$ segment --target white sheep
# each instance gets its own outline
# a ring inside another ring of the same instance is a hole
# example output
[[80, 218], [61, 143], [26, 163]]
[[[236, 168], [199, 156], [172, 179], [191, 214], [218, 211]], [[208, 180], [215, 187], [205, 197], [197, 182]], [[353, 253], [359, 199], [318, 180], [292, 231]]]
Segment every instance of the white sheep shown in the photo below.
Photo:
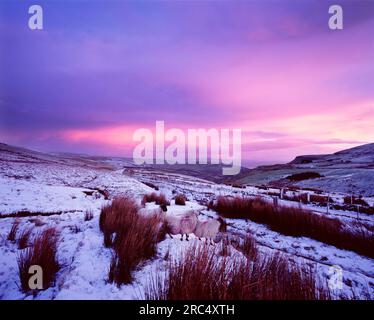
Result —
[[181, 215], [165, 215], [165, 217], [167, 224], [169, 228], [169, 235], [172, 235], [181, 234], [181, 240], [183, 240], [184, 233], [186, 235], [186, 239], [188, 242], [189, 234], [193, 233], [196, 228], [196, 226], [198, 222], [197, 213], [193, 211], [189, 211]]
[[226, 225], [225, 221], [221, 218], [217, 218], [219, 219], [213, 219], [206, 221], [198, 221], [198, 222], [194, 231], [194, 233], [199, 239], [204, 238], [208, 239], [210, 244], [214, 244], [214, 240], [218, 233], [221, 232], [225, 232], [226, 230]]

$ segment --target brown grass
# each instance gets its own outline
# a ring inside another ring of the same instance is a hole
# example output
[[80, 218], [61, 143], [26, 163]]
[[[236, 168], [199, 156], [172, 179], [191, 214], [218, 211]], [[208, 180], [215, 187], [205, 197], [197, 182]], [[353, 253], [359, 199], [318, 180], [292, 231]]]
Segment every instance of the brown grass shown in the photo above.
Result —
[[231, 254], [231, 241], [230, 237], [226, 234], [226, 235], [222, 237], [221, 241], [219, 242], [220, 250], [220, 255], [225, 256], [230, 256]]
[[319, 278], [313, 269], [303, 264], [299, 265], [293, 262], [289, 261], [287, 257], [279, 254], [273, 254], [266, 258], [260, 258], [255, 260], [252, 265], [247, 261], [237, 263], [234, 275], [229, 288], [229, 295], [230, 299], [239, 300], [325, 300], [332, 299], [328, 287]]
[[[328, 200], [330, 204], [334, 203], [334, 201], [331, 197], [329, 200], [328, 196], [324, 196], [313, 194], [311, 194], [310, 197], [310, 202], [316, 203], [322, 206], [327, 206], [327, 204]], [[309, 202], [308, 201], [307, 194], [305, 193], [301, 194], [295, 195], [284, 195], [283, 198], [285, 200], [299, 202], [301, 202], [305, 204]]]
[[288, 236], [301, 237], [305, 236], [334, 246], [341, 249], [351, 250], [363, 255], [374, 258], [374, 234], [368, 231], [360, 230], [349, 230], [344, 228], [340, 220], [320, 215], [315, 214], [308, 210], [293, 207], [279, 206], [275, 206], [259, 198], [231, 198], [219, 197], [217, 201], [214, 205], [214, 209], [222, 216], [228, 218], [234, 218], [249, 219], [255, 222], [265, 224], [271, 229]]
[[124, 284], [129, 284], [132, 280], [132, 271], [143, 261], [152, 258], [156, 253], [156, 246], [160, 239], [159, 233], [161, 225], [161, 218], [157, 215], [153, 215], [149, 217], [140, 216], [132, 222], [132, 228], [126, 233], [121, 232], [117, 234], [114, 244], [114, 253], [112, 257], [109, 273], [109, 281], [114, 282], [119, 285]]
[[324, 196], [312, 194], [311, 193], [310, 198], [311, 202], [313, 202], [317, 203], [321, 205], [327, 205], [327, 202], [332, 203], [334, 203], [334, 201], [331, 197], [329, 198], [328, 196]]
[[15, 219], [10, 230], [7, 237], [7, 240], [10, 241], [14, 242], [16, 238], [17, 231], [19, 227], [20, 222], [17, 218], [16, 221]]
[[91, 211], [87, 211], [85, 214], [84, 219], [84, 221], [89, 221], [93, 219], [93, 213]]
[[138, 214], [139, 207], [133, 199], [124, 197], [116, 197], [111, 203], [107, 205], [102, 208], [99, 220], [99, 226], [104, 235], [104, 245], [109, 248], [113, 243], [113, 237], [115, 233], [120, 231], [126, 233], [131, 226], [131, 222], [136, 218], [134, 217]]
[[164, 206], [170, 205], [170, 203], [166, 198], [166, 196], [162, 193], [158, 194], [154, 192], [149, 194], [144, 195], [142, 202], [142, 205], [146, 205], [144, 204], [150, 202], [154, 202], [158, 205], [166, 205]]
[[253, 238], [252, 234], [248, 232], [244, 236], [243, 238], [239, 236], [234, 236], [226, 234], [220, 241], [220, 254], [223, 256], [230, 256], [232, 251], [231, 249], [234, 248], [244, 254], [247, 258], [251, 260], [255, 260], [258, 255], [258, 250], [255, 239]]
[[245, 255], [249, 258], [253, 260], [258, 256], [258, 251], [255, 239], [253, 237], [250, 233], [247, 233], [242, 241], [240, 241], [238, 246], [237, 249], [239, 250]]
[[218, 257], [217, 253], [209, 246], [200, 244], [192, 246], [178, 258], [169, 262], [166, 274], [166, 281], [158, 274], [153, 275], [149, 285], [145, 291], [145, 298], [152, 300], [290, 300], [307, 300], [326, 299], [330, 298], [329, 290], [325, 286], [321, 286], [313, 270], [304, 266], [289, 263], [285, 256], [273, 255], [268, 258], [257, 259], [253, 260], [244, 258]]
[[21, 233], [18, 239], [17, 240], [18, 245], [18, 249], [24, 249], [29, 246], [29, 241], [31, 234], [33, 230], [33, 228], [31, 227], [29, 228], [25, 228]]
[[175, 204], [178, 205], [185, 205], [186, 200], [187, 200], [185, 196], [182, 194], [177, 194], [179, 195], [175, 196]]
[[107, 246], [112, 246], [114, 250], [113, 253], [108, 276], [110, 282], [114, 282], [119, 285], [132, 282], [132, 273], [139, 263], [145, 260], [152, 258], [156, 252], [156, 246], [158, 242], [165, 238], [166, 231], [163, 216], [158, 212], [146, 216], [138, 213], [139, 208], [133, 199], [122, 197], [120, 198], [115, 198], [110, 205], [105, 206], [102, 210], [100, 217], [100, 228], [104, 234], [104, 244]]
[[373, 215], [374, 213], [374, 207], [372, 206], [369, 207], [365, 206], [360, 206], [348, 204], [333, 204], [332, 207], [333, 209], [338, 210], [348, 211], [359, 212], [360, 214], [365, 213], [363, 214]]
[[37, 265], [41, 267], [43, 272], [43, 290], [49, 288], [54, 282], [56, 275], [60, 268], [57, 258], [57, 254], [58, 234], [55, 228], [50, 228], [45, 230], [35, 238], [33, 245], [20, 253], [17, 260], [18, 264], [21, 287], [24, 292], [29, 292], [30, 290], [28, 282], [32, 274], [28, 274], [30, 266]]
[[344, 199], [344, 204], [351, 205], [351, 204], [355, 205], [359, 205], [369, 207], [369, 204], [362, 198], [361, 197], [357, 198], [358, 197], [345, 196]]

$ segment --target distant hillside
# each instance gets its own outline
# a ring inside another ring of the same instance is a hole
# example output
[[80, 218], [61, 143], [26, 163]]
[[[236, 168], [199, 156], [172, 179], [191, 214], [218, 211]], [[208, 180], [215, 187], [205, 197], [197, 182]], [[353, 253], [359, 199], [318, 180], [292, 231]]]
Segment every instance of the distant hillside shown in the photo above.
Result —
[[309, 155], [299, 156], [289, 163], [292, 164], [312, 164], [320, 166], [337, 166], [341, 167], [347, 165], [350, 167], [365, 167], [374, 168], [374, 143], [368, 144], [337, 152], [333, 154], [325, 155]]
[[[195, 165], [148, 165], [138, 166], [134, 164], [132, 159], [119, 157], [93, 156], [69, 153], [44, 153], [0, 143], [0, 161], [34, 162], [57, 163], [71, 166], [106, 169], [111, 170], [116, 170], [136, 167], [140, 167], [146, 170], [155, 170], [165, 172], [181, 174], [196, 177], [218, 183], [226, 181], [227, 177], [222, 174], [222, 165], [214, 165], [210, 164], [202, 165], [197, 164]], [[242, 167], [241, 170], [241, 175], [248, 174], [249, 169]]]
[[[251, 170], [246, 174], [242, 174], [236, 179], [231, 182], [242, 184], [261, 184], [279, 186], [296, 186], [320, 189], [326, 191], [342, 192], [366, 195], [374, 195], [374, 143], [368, 144], [326, 155], [305, 155], [299, 156], [289, 163], [269, 166], [262, 166]], [[294, 181], [290, 176], [300, 173], [306, 173], [305, 177], [312, 176], [311, 171], [323, 176], [318, 178], [311, 178], [299, 181]]]

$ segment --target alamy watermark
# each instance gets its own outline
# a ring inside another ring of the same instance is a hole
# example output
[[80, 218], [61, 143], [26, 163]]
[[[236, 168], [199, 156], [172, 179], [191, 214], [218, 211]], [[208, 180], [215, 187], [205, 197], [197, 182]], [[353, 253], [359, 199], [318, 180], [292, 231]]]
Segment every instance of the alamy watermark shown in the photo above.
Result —
[[31, 265], [29, 268], [28, 273], [31, 274], [32, 274], [29, 279], [28, 281], [28, 285], [31, 290], [43, 290], [43, 270], [41, 266], [37, 265]]
[[28, 27], [32, 30], [42, 30], [43, 28], [43, 8], [39, 5], [33, 5], [29, 7], [28, 12], [28, 13], [32, 15], [29, 18], [28, 23]]
[[343, 28], [343, 8], [339, 5], [331, 5], [328, 11], [331, 15], [328, 22], [328, 25], [331, 30], [342, 30]]
[[[28, 18], [28, 25], [31, 30], [43, 30], [43, 9], [41, 5], [35, 4], [28, 7], [28, 13], [32, 15]], [[327, 12], [331, 15], [328, 20], [328, 27], [332, 30], [339, 30], [343, 29], [343, 10], [342, 6], [334, 4], [335, 5], [330, 5]]]
[[223, 175], [235, 175], [239, 173], [241, 168], [241, 129], [222, 129], [218, 130], [213, 128], [207, 129], [188, 129], [187, 132], [176, 128], [170, 129], [165, 131], [165, 125], [164, 121], [156, 121], [155, 128], [155, 135], [150, 129], [142, 128], [136, 130], [133, 135], [133, 140], [140, 143], [133, 149], [133, 159], [136, 165], [151, 164], [209, 164], [221, 164], [226, 167], [221, 168]]

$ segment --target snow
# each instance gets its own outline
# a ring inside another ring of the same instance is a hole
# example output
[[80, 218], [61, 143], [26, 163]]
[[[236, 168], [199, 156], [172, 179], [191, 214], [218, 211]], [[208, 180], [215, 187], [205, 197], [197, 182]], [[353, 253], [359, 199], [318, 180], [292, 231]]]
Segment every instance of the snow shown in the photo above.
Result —
[[[171, 199], [176, 193], [183, 193], [188, 199], [185, 206], [177, 206], [172, 199], [167, 214], [179, 215], [192, 209], [200, 212], [199, 219], [208, 219], [218, 217], [214, 212], [207, 210], [206, 203], [219, 195], [262, 196], [271, 200], [267, 193], [275, 190], [264, 190], [254, 187], [248, 187], [241, 189], [188, 176], [138, 168], [123, 171], [120, 159], [107, 159], [98, 163], [77, 158], [56, 158], [57, 156], [38, 154], [27, 155], [27, 151], [22, 151], [22, 155], [8, 151], [0, 153], [0, 299], [144, 299], [144, 290], [152, 272], [163, 273], [167, 262], [164, 257], [175, 258], [190, 245], [199, 240], [192, 235], [189, 242], [180, 240], [179, 236], [168, 238], [159, 243], [156, 257], [148, 261], [144, 261], [134, 273], [134, 283], [119, 287], [106, 281], [111, 257], [111, 249], [103, 247], [103, 236], [99, 229], [99, 217], [102, 206], [110, 202], [97, 189], [108, 191], [111, 198], [117, 195], [131, 195], [140, 203], [143, 194], [156, 191], [142, 182], [150, 182], [154, 184]], [[343, 267], [344, 285], [341, 293], [349, 297], [353, 291], [363, 298], [367, 291], [374, 298], [374, 260], [349, 251], [339, 249], [308, 238], [297, 238], [285, 236], [270, 230], [266, 226], [243, 220], [228, 220], [228, 233], [243, 235], [250, 230], [257, 242], [260, 250], [264, 254], [280, 251], [296, 261], [305, 262], [317, 268], [319, 275], [327, 280], [329, 268], [334, 264]], [[53, 214], [48, 216], [28, 217], [18, 218], [20, 222], [19, 230], [33, 226], [33, 237], [47, 227], [54, 226], [60, 231], [60, 239], [58, 247], [58, 258], [62, 267], [59, 272], [54, 286], [33, 296], [24, 294], [19, 289], [17, 258], [21, 252], [15, 243], [5, 240], [15, 218], [11, 217], [1, 218], [3, 214], [13, 214], [20, 211], [39, 212]], [[330, 210], [329, 215], [342, 220], [347, 226], [357, 220], [357, 213], [344, 211]], [[359, 219], [373, 227], [374, 217], [367, 215], [359, 215]], [[318, 214], [326, 214], [326, 209], [311, 204], [306, 206]], [[159, 208], [153, 203], [147, 203], [143, 211], [147, 212]], [[92, 212], [94, 217], [89, 221], [84, 221], [84, 216], [87, 211]], [[332, 194], [338, 201], [342, 201], [344, 194]], [[280, 201], [288, 205], [300, 205], [294, 202]], [[103, 163], [114, 165], [111, 169], [102, 165]], [[373, 198], [366, 199], [372, 204]]]

